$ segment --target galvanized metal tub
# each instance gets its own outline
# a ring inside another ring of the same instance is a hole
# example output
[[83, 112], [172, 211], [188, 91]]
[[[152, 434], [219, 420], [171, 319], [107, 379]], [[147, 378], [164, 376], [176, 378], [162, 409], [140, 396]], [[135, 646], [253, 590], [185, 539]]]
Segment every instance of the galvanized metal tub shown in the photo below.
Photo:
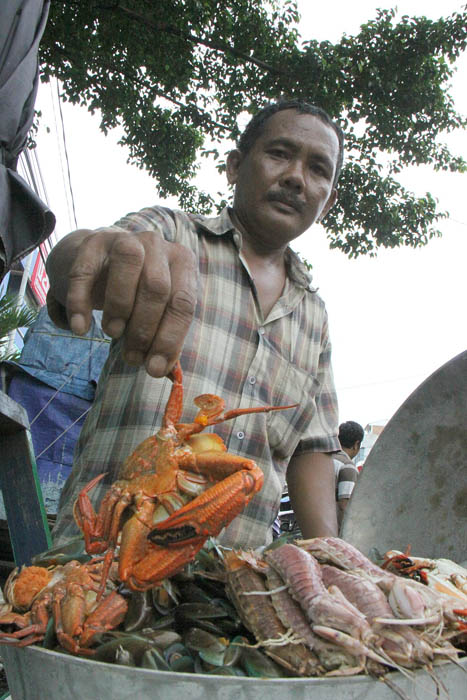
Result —
[[[0, 645], [0, 653], [4, 661], [12, 700], [44, 700], [49, 697], [64, 700], [138, 700], [148, 698], [168, 700], [307, 700], [312, 697], [321, 700], [392, 700], [397, 697], [393, 690], [383, 683], [364, 676], [321, 679], [277, 679], [271, 680], [164, 672], [133, 668], [97, 662], [35, 647], [21, 649]], [[414, 697], [432, 700], [447, 697], [451, 700], [465, 700], [467, 693], [467, 657], [459, 665], [447, 664], [437, 667], [435, 673], [438, 683], [434, 682], [426, 671], [417, 671], [411, 680], [397, 672], [389, 674], [391, 681], [410, 698]]]

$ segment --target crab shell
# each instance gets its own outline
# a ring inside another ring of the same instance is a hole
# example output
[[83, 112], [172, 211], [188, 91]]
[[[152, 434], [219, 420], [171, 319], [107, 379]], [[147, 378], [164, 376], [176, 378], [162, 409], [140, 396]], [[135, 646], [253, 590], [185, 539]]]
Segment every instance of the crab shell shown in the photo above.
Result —
[[20, 569], [16, 567], [9, 575], [4, 588], [4, 595], [8, 603], [10, 603], [17, 612], [25, 612], [29, 610], [37, 597], [44, 590], [52, 586], [64, 576], [63, 570], [62, 566], [55, 567], [53, 571], [43, 567], [33, 566], [24, 566]]

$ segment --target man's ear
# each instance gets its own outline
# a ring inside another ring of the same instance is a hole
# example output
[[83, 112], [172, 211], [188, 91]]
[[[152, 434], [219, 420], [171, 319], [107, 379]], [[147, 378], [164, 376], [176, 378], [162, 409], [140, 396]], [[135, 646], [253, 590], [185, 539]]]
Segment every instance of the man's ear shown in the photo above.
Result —
[[228, 182], [232, 185], [236, 183], [238, 175], [238, 171], [241, 163], [243, 159], [243, 153], [238, 149], [233, 149], [228, 155], [226, 163], [226, 170]]

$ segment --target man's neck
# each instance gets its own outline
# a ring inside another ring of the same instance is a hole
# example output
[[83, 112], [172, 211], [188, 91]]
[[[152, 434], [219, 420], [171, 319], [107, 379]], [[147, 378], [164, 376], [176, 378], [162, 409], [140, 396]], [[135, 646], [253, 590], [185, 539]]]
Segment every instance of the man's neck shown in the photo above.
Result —
[[271, 241], [264, 242], [253, 233], [249, 232], [238, 217], [233, 209], [229, 210], [231, 219], [235, 226], [242, 235], [242, 254], [249, 264], [254, 266], [263, 265], [274, 265], [280, 269], [285, 269], [285, 252], [288, 246], [286, 245], [275, 247]]
[[282, 294], [286, 280], [286, 272], [285, 253], [288, 246], [272, 247], [247, 231], [233, 209], [229, 211], [233, 222], [242, 235], [242, 243], [241, 254], [247, 264], [254, 283], [263, 318], [266, 319], [272, 309]]

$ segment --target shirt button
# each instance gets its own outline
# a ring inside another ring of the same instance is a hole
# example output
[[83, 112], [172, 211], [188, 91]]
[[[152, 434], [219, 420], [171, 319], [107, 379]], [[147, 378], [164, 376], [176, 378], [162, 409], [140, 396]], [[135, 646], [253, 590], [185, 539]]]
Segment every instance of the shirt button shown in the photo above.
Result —
[[245, 435], [243, 431], [238, 431], [237, 434], [237, 438], [241, 440], [243, 440], [245, 436]]
[[262, 327], [260, 327], [258, 331], [260, 335], [264, 335], [265, 333], [265, 329]]
[[251, 385], [254, 385], [256, 382], [256, 377], [252, 376], [250, 376], [248, 380]]

